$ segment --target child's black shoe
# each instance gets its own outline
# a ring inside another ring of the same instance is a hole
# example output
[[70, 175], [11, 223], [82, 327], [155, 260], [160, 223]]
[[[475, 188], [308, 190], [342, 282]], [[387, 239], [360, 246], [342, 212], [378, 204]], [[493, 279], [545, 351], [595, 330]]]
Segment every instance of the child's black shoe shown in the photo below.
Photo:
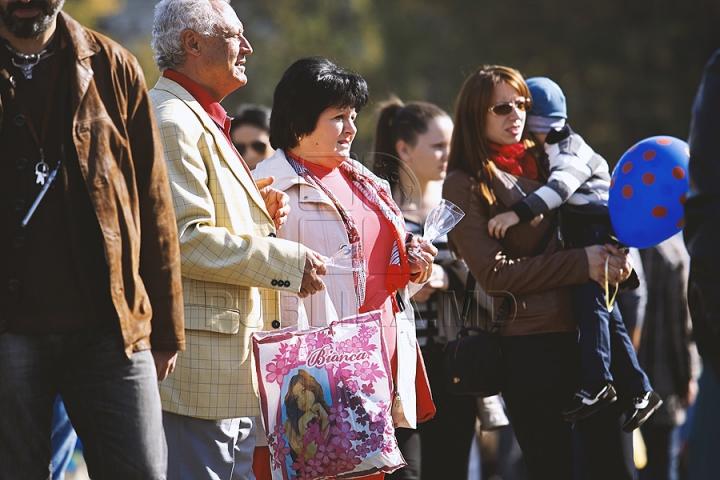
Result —
[[632, 405], [626, 412], [626, 420], [622, 427], [622, 430], [628, 433], [641, 426], [663, 403], [659, 395], [653, 391], [647, 391], [643, 395], [633, 398]]
[[611, 404], [617, 400], [617, 394], [612, 384], [607, 383], [595, 388], [584, 388], [577, 392], [569, 405], [562, 412], [563, 417], [566, 421], [573, 422], [582, 419]]

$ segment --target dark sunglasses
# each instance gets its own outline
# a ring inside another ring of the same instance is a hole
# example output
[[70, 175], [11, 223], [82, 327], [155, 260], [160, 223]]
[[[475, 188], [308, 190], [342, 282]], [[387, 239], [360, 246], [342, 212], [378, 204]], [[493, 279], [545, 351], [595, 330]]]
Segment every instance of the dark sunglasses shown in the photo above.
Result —
[[237, 150], [241, 155], [245, 155], [247, 151], [248, 146], [253, 149], [256, 153], [261, 154], [265, 154], [267, 150], [267, 143], [260, 141], [254, 141], [249, 144], [239, 143], [234, 143]]
[[530, 111], [532, 107], [532, 100], [521, 97], [513, 102], [504, 103], [500, 103], [490, 107], [488, 111], [497, 116], [505, 116], [510, 114], [513, 110], [514, 107], [521, 111]]

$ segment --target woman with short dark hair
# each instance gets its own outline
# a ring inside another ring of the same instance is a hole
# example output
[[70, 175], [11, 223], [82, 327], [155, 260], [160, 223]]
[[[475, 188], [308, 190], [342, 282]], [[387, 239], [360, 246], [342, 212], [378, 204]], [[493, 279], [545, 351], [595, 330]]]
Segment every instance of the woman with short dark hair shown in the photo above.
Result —
[[277, 236], [298, 241], [329, 257], [342, 248], [349, 253], [349, 268], [329, 268], [322, 295], [301, 300], [295, 294], [281, 297], [282, 317], [287, 324], [297, 322], [298, 314], [306, 313], [311, 325], [326, 326], [336, 315], [340, 318], [376, 310], [381, 311], [382, 330], [395, 382], [394, 423], [415, 428], [417, 422], [432, 417], [434, 410], [425, 375], [416, 375], [416, 368], [424, 370], [417, 346], [410, 292], [419, 290], [428, 277], [437, 250], [430, 244], [407, 233], [402, 214], [392, 198], [388, 184], [377, 177], [360, 163], [350, 158], [350, 149], [356, 133], [355, 118], [368, 101], [368, 88], [365, 79], [322, 58], [305, 58], [292, 63], [276, 87], [270, 129], [271, 144], [278, 150], [271, 158], [260, 163], [254, 172], [256, 178], [274, 176], [273, 187], [285, 192], [290, 198], [291, 213]]

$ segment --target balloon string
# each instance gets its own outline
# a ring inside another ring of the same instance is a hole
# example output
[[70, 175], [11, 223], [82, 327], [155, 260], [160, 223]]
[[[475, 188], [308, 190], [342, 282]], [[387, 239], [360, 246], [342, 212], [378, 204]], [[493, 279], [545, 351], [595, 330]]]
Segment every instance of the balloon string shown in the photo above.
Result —
[[608, 280], [609, 268], [609, 260], [610, 256], [608, 256], [605, 261], [605, 279], [604, 283], [605, 289], [605, 300], [607, 309], [609, 313], [612, 313], [616, 296], [619, 289], [619, 287], [616, 287], [611, 298], [609, 292], [609, 284]]

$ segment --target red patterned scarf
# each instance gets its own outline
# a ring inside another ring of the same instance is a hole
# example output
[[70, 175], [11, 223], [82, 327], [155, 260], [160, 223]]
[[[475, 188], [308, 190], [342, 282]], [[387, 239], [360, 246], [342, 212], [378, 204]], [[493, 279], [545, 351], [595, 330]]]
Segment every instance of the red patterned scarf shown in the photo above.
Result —
[[[392, 251], [386, 276], [386, 287], [391, 296], [395, 312], [400, 311], [396, 301], [396, 292], [407, 285], [410, 277], [410, 271], [407, 252], [405, 246], [405, 223], [401, 212], [389, 193], [371, 177], [363, 173], [349, 161], [341, 163], [339, 169], [371, 204], [377, 207], [388, 222], [394, 235]], [[365, 263], [363, 247], [358, 230], [351, 215], [327, 186], [316, 176], [304, 166], [305, 160], [286, 151], [287, 160], [297, 174], [301, 176], [310, 184], [321, 190], [331, 199], [342, 219], [349, 238], [353, 259], [353, 267], [363, 267]], [[364, 268], [353, 268], [356, 294], [359, 306], [363, 306], [365, 298], [366, 274]]]
[[498, 168], [510, 174], [536, 180], [538, 175], [537, 165], [534, 157], [526, 150], [525, 145], [521, 142], [509, 145], [501, 145], [493, 143], [489, 143], [491, 159]]

